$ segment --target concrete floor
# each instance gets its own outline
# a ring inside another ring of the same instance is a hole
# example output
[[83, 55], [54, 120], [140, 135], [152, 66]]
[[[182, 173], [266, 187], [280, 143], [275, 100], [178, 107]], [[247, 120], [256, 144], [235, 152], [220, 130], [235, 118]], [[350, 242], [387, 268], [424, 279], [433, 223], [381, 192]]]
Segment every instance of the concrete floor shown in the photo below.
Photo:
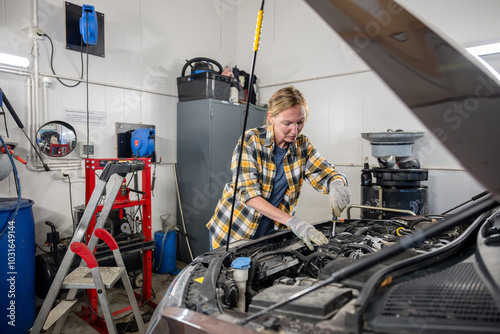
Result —
[[[63, 328], [62, 333], [80, 334], [80, 333], [91, 334], [100, 333], [79, 317], [76, 313], [81, 310], [82, 306], [87, 307], [86, 299], [84, 294], [81, 291], [78, 295], [78, 302], [72, 309]], [[168, 287], [176, 275], [166, 274], [161, 274], [153, 273], [152, 277], [153, 297], [153, 302], [159, 303]], [[117, 283], [113, 288], [107, 291], [108, 300], [112, 312], [123, 308], [129, 306], [127, 295], [121, 283]], [[133, 329], [135, 322], [131, 324], [129, 322], [134, 319], [133, 315], [130, 310], [123, 314], [114, 316], [115, 324], [118, 333], [138, 333], [136, 325]], [[146, 329], [154, 309], [147, 304], [140, 307], [146, 327]], [[185, 263], [177, 261], [177, 269], [181, 269], [185, 267]], [[40, 299], [37, 302], [37, 307], [40, 307], [44, 300]], [[45, 333], [52, 333], [52, 327]], [[141, 289], [136, 289], [137, 294], [141, 292]], [[99, 306], [98, 314], [102, 316]]]

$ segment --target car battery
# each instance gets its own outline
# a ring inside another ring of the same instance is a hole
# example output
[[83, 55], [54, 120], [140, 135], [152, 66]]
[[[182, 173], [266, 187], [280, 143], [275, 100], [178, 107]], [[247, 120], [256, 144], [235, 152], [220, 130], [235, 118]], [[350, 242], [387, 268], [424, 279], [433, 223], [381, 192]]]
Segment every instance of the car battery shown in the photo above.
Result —
[[177, 82], [179, 101], [186, 101], [210, 98], [221, 100], [229, 101], [231, 84], [232, 78], [230, 77], [207, 71], [186, 76], [177, 77]]

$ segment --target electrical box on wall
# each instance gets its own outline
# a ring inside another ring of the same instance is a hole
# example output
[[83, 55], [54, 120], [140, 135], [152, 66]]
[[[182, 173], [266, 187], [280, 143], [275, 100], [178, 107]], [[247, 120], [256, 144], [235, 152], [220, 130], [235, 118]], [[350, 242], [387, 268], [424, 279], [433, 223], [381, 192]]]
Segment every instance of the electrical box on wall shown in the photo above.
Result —
[[[69, 2], [65, 2], [65, 8], [66, 42], [66, 49], [86, 53], [87, 51], [87, 44], [84, 43], [80, 31], [80, 19], [82, 16], [82, 6], [76, 5]], [[97, 36], [97, 42], [94, 46], [89, 43], [88, 48], [88, 53], [96, 56], [105, 57], [105, 45], [104, 14], [96, 11], [97, 23], [98, 23]]]
[[[136, 156], [145, 157], [150, 157], [154, 163], [156, 161], [154, 145], [155, 143], [155, 125], [116, 122], [117, 149], [117, 158], [131, 158]], [[143, 131], [137, 131], [139, 130], [145, 130]]]
[[79, 154], [81, 158], [93, 158], [94, 156], [94, 143], [90, 142], [89, 142], [87, 146], [87, 142], [83, 142], [79, 141], [77, 144]]

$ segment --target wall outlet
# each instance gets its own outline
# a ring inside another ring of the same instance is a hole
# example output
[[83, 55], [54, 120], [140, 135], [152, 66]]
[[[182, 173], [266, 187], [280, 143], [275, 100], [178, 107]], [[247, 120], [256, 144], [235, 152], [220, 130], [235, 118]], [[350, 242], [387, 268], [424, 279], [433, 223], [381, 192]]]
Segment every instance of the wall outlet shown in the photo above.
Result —
[[67, 176], [70, 176], [70, 171], [68, 170], [61, 170], [60, 173], [60, 177], [63, 179], [67, 178]]

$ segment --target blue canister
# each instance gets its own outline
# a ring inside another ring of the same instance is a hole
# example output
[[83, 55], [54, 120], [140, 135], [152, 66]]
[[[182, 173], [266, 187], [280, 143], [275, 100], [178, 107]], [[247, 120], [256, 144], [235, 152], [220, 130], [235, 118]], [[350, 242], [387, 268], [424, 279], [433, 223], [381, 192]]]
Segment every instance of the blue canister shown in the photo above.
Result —
[[166, 233], [162, 230], [154, 232], [155, 246], [155, 251], [154, 268], [156, 272], [161, 274], [172, 273], [176, 273], [176, 231], [170, 231]]
[[22, 199], [17, 214], [13, 223], [8, 223], [17, 205], [17, 198], [0, 198], [0, 311], [1, 316], [0, 323], [0, 333], [25, 333], [32, 327], [35, 317], [35, 250], [34, 219], [32, 211], [33, 201], [28, 199]]

